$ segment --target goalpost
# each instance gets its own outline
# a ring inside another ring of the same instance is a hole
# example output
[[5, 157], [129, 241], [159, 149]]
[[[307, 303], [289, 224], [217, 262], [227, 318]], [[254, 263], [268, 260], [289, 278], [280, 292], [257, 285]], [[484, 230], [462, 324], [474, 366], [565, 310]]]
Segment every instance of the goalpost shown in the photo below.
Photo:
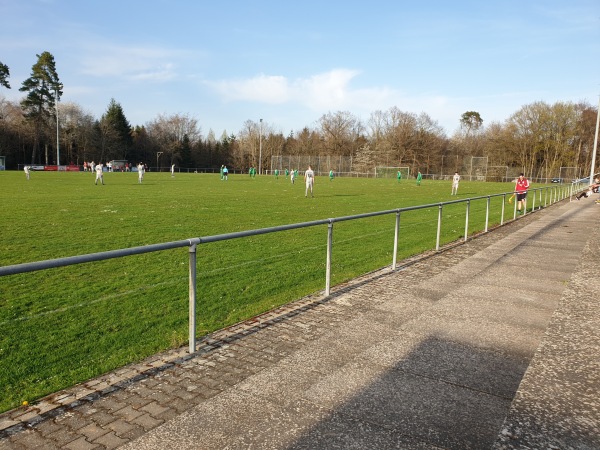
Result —
[[397, 178], [397, 173], [400, 172], [402, 179], [408, 178], [410, 174], [410, 166], [401, 166], [399, 167], [375, 167], [375, 174], [376, 178]]

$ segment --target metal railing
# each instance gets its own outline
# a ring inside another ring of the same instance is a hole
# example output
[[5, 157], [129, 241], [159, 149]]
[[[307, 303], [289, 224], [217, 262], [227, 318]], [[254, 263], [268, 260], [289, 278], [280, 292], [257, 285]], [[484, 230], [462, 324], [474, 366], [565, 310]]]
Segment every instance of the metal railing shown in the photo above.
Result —
[[[438, 208], [435, 250], [439, 251], [441, 243], [442, 213], [444, 206], [455, 204], [466, 203], [465, 215], [464, 242], [468, 239], [470, 204], [478, 200], [486, 200], [484, 232], [488, 232], [491, 198], [502, 197], [500, 221], [500, 225], [504, 224], [506, 197], [514, 192], [504, 193], [394, 209], [278, 226], [188, 239], [176, 241], [94, 253], [35, 262], [0, 267], [0, 277], [25, 273], [79, 264], [186, 247], [189, 253], [189, 319], [188, 332], [189, 344], [188, 348], [190, 353], [195, 352], [196, 332], [196, 312], [197, 290], [196, 282], [197, 268], [196, 254], [198, 245], [271, 233], [323, 225], [327, 225], [327, 240], [325, 286], [325, 296], [329, 296], [331, 287], [331, 269], [333, 245], [333, 227], [335, 223], [385, 215], [396, 214], [394, 232], [393, 255], [391, 270], [396, 270], [400, 230], [401, 213], [430, 208]], [[581, 186], [574, 184], [570, 186], [561, 185], [530, 189], [529, 192], [532, 199], [531, 212], [564, 199], [573, 195]], [[512, 215], [512, 221], [517, 219], [517, 203], [515, 200]]]

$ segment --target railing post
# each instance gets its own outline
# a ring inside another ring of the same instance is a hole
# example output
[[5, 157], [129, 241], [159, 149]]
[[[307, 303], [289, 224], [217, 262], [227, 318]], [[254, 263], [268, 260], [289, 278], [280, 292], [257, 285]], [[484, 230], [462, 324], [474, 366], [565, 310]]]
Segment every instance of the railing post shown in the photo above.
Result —
[[396, 213], [395, 229], [393, 255], [392, 270], [396, 270], [397, 258], [398, 243], [399, 233], [400, 217], [400, 213], [398, 210]]
[[544, 207], [546, 207], [548, 202], [548, 188], [547, 186], [544, 190]]
[[484, 232], [488, 232], [489, 217], [490, 205], [490, 201], [491, 197], [489, 196], [487, 197], [486, 208], [486, 212], [485, 227]]
[[465, 228], [464, 233], [464, 242], [466, 242], [468, 238], [469, 215], [470, 207], [470, 199], [467, 199], [466, 206]]
[[328, 296], [330, 295], [331, 275], [331, 268], [332, 246], [333, 225], [333, 221], [330, 221], [328, 225], [327, 253], [326, 264], [326, 280], [325, 295]]
[[571, 183], [569, 195], [571, 201], [571, 198], [573, 194], [573, 183]]
[[502, 196], [501, 216], [500, 226], [501, 225], [503, 225], [505, 211], [506, 193]]
[[189, 343], [189, 353], [194, 353], [196, 349], [196, 276], [196, 244], [194, 244], [189, 247], [189, 331], [188, 335]]
[[440, 203], [438, 207], [438, 222], [437, 226], [436, 245], [436, 251], [439, 251], [440, 245], [441, 226], [443, 205]]

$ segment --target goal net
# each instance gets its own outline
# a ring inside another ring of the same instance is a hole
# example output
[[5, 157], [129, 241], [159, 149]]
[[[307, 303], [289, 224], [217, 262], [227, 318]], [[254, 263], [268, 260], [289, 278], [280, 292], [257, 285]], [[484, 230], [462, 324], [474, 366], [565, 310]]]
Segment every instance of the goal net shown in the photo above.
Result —
[[560, 178], [562, 181], [569, 182], [576, 180], [580, 178], [580, 172], [578, 167], [573, 167], [564, 166], [560, 167]]
[[376, 167], [376, 178], [396, 178], [399, 171], [403, 179], [407, 178], [410, 174], [410, 170], [409, 166], [401, 166], [399, 167]]
[[486, 181], [495, 182], [504, 182], [513, 181], [508, 176], [508, 166], [488, 166], [487, 171], [487, 176]]
[[469, 174], [470, 176], [470, 180], [475, 181], [486, 181], [487, 173], [488, 157], [471, 157], [471, 161]]

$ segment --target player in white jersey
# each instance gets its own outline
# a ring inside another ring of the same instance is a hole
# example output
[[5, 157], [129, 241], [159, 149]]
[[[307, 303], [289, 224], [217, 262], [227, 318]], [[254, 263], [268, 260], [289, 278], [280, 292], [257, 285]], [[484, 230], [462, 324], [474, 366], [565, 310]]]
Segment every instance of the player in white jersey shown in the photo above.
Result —
[[140, 162], [137, 167], [138, 171], [138, 183], [141, 184], [143, 180], [144, 175], [144, 171], [145, 169], [143, 163]]
[[104, 185], [103, 176], [103, 165], [101, 164], [97, 164], [95, 167], [96, 177], [95, 182], [96, 186], [99, 180], [100, 180], [102, 185]]
[[452, 188], [451, 195], [457, 195], [458, 185], [459, 187], [460, 176], [457, 171], [455, 173], [452, 179]]
[[307, 171], [306, 169], [304, 177], [306, 185], [305, 194], [306, 198], [310, 189], [311, 197], [314, 197], [313, 193], [314, 179], [314, 172], [311, 167], [309, 164]]

